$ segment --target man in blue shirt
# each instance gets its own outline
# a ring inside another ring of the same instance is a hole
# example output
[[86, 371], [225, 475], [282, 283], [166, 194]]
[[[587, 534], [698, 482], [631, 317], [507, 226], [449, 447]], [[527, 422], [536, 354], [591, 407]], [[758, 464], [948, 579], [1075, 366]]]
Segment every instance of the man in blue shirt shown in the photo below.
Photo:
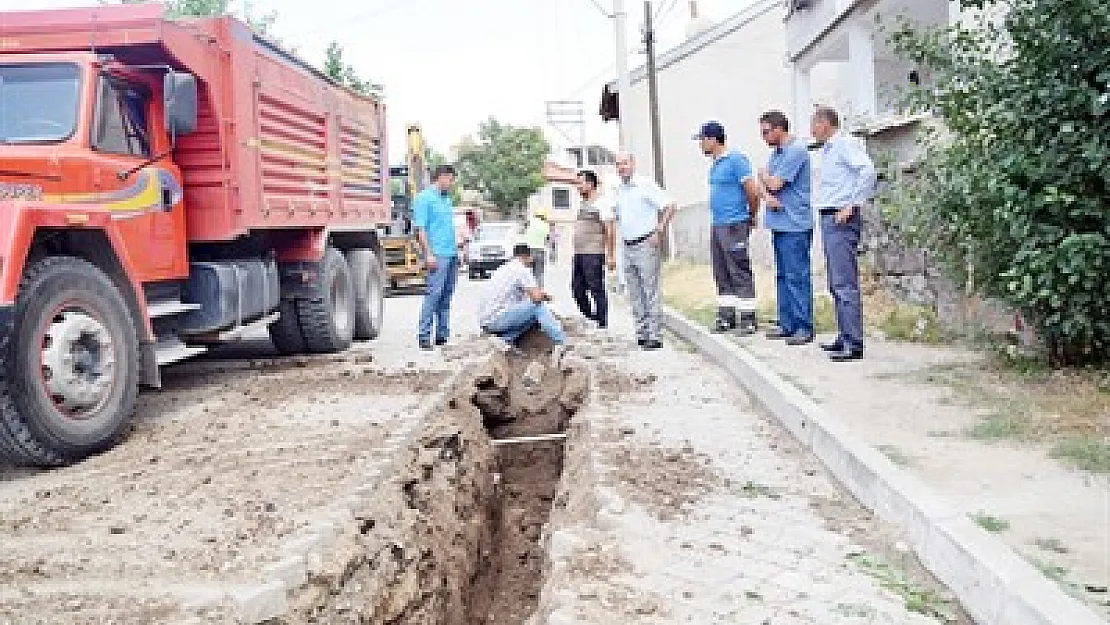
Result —
[[435, 169], [433, 185], [418, 194], [413, 203], [413, 225], [416, 229], [418, 240], [425, 255], [425, 263], [428, 270], [427, 289], [420, 315], [418, 334], [420, 349], [432, 350], [432, 333], [434, 324], [436, 345], [445, 345], [450, 335], [450, 307], [459, 271], [454, 213], [450, 192], [455, 180], [455, 171], [452, 165], [440, 165]]
[[754, 334], [757, 325], [755, 284], [750, 259], [748, 241], [758, 208], [759, 187], [747, 157], [737, 151], [729, 151], [725, 146], [726, 135], [723, 126], [719, 122], [711, 121], [704, 124], [695, 138], [699, 140], [703, 153], [712, 159], [709, 175], [709, 205], [711, 216], [711, 262], [718, 295], [718, 312], [715, 327], [716, 333], [738, 329], [743, 334]]
[[830, 359], [838, 362], [862, 359], [864, 352], [864, 333], [857, 256], [862, 223], [861, 210], [874, 194], [876, 179], [876, 170], [862, 143], [839, 128], [839, 117], [834, 109], [819, 106], [812, 119], [811, 130], [813, 137], [824, 144], [820, 149], [821, 162], [819, 183], [814, 202], [820, 216], [829, 285], [835, 305], [839, 333], [836, 340], [820, 346], [830, 353]]
[[764, 225], [772, 231], [776, 269], [777, 301], [779, 328], [768, 333], [768, 338], [783, 339], [790, 345], [802, 345], [812, 341], [814, 334], [810, 253], [812, 242], [813, 217], [811, 203], [811, 175], [810, 158], [806, 143], [790, 136], [788, 118], [781, 111], [770, 111], [760, 117], [760, 129], [763, 139], [773, 150], [766, 167], [759, 171], [760, 182], [767, 192], [764, 201], [768, 209], [764, 217]]

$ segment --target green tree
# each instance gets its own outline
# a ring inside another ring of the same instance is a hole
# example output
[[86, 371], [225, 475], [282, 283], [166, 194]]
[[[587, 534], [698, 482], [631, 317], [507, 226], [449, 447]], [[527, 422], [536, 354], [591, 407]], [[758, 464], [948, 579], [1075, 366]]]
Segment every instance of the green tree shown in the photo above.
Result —
[[1051, 358], [1061, 365], [1110, 360], [1110, 37], [1110, 5], [1101, 0], [963, 0], [962, 5], [975, 10], [972, 23], [925, 31], [904, 24], [890, 39], [902, 55], [929, 70], [932, 80], [910, 96], [910, 104], [930, 110], [942, 121], [943, 129], [927, 138], [923, 170], [907, 187], [909, 217], [921, 239], [957, 272], [971, 270], [971, 282], [980, 293], [1005, 300], [1025, 314], [1044, 341]]
[[459, 148], [458, 168], [460, 181], [466, 188], [479, 191], [501, 211], [511, 215], [522, 216], [529, 196], [544, 185], [543, 164], [550, 151], [550, 146], [539, 128], [519, 127], [503, 124], [492, 117], [480, 125], [477, 141], [466, 141]]
[[[176, 17], [206, 17], [232, 14], [244, 20], [254, 31], [264, 35], [269, 34], [276, 19], [276, 13], [272, 12], [260, 15], [255, 13], [254, 4], [251, 0], [244, 0], [242, 10], [237, 13], [231, 9], [231, 0], [171, 0], [166, 2], [169, 15]], [[123, 4], [144, 4], [151, 0], [119, 0]]]
[[366, 95], [380, 93], [382, 89], [380, 85], [360, 78], [354, 68], [349, 64], [345, 62], [343, 50], [337, 41], [332, 41], [326, 50], [323, 69], [324, 73], [337, 83], [345, 86], [356, 92]]

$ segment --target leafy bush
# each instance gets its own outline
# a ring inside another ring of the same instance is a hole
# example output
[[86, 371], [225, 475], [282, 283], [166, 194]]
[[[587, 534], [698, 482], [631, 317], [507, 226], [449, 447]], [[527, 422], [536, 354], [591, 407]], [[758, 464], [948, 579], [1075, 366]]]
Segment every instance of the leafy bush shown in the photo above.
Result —
[[963, 0], [963, 5], [976, 11], [970, 23], [923, 32], [905, 24], [891, 38], [900, 54], [926, 68], [932, 79], [910, 97], [912, 105], [933, 111], [943, 122], [944, 130], [929, 136], [921, 174], [910, 183], [915, 200], [908, 208], [922, 243], [935, 250], [962, 281], [970, 270], [973, 285], [981, 294], [1002, 299], [1024, 313], [1043, 339], [1050, 359], [1058, 365], [1110, 360], [1110, 49], [1106, 36], [1110, 5], [1101, 0]]

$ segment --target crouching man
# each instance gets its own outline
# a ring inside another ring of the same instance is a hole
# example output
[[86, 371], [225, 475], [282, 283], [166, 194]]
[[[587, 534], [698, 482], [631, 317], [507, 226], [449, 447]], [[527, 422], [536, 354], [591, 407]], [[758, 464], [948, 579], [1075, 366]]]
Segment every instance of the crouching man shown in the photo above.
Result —
[[483, 331], [499, 337], [512, 347], [524, 333], [536, 325], [557, 346], [563, 345], [567, 337], [560, 323], [546, 303], [551, 300], [551, 296], [539, 288], [531, 268], [534, 259], [530, 245], [518, 243], [513, 250], [513, 259], [495, 270], [490, 279], [484, 286], [479, 309], [479, 322]]

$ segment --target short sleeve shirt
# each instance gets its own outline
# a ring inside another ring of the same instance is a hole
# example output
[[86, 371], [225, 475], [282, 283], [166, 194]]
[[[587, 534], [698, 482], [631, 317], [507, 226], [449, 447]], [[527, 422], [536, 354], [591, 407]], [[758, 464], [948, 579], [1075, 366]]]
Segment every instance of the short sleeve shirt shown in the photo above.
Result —
[[750, 220], [751, 212], [743, 186], [745, 181], [752, 178], [753, 174], [749, 159], [739, 152], [733, 151], [716, 158], [710, 168], [709, 181], [709, 202], [712, 224], [717, 225], [734, 224]]
[[531, 301], [527, 294], [527, 290], [538, 287], [532, 270], [518, 260], [513, 259], [495, 270], [484, 287], [479, 307], [479, 323], [482, 328], [487, 327], [499, 316], [504, 312], [517, 306]]
[[772, 193], [783, 206], [777, 210], [766, 210], [764, 217], [764, 225], [772, 231], [791, 232], [807, 231], [813, 229], [813, 214], [811, 202], [811, 164], [809, 152], [804, 142], [794, 138], [790, 143], [773, 151], [768, 162], [768, 170], [771, 175], [783, 180], [784, 186], [779, 190]]
[[605, 254], [605, 223], [614, 219], [614, 210], [610, 199], [603, 197], [598, 197], [592, 202], [583, 201], [576, 218], [574, 229], [574, 253], [579, 254]]
[[449, 194], [444, 194], [434, 188], [429, 188], [419, 193], [413, 203], [413, 226], [425, 231], [433, 256], [448, 258], [457, 256], [457, 246], [454, 211]]
[[641, 176], [633, 176], [629, 181], [621, 183], [616, 190], [615, 207], [615, 216], [620, 237], [626, 241], [635, 240], [649, 234], [658, 227], [658, 216], [671, 201], [662, 188], [651, 179]]

